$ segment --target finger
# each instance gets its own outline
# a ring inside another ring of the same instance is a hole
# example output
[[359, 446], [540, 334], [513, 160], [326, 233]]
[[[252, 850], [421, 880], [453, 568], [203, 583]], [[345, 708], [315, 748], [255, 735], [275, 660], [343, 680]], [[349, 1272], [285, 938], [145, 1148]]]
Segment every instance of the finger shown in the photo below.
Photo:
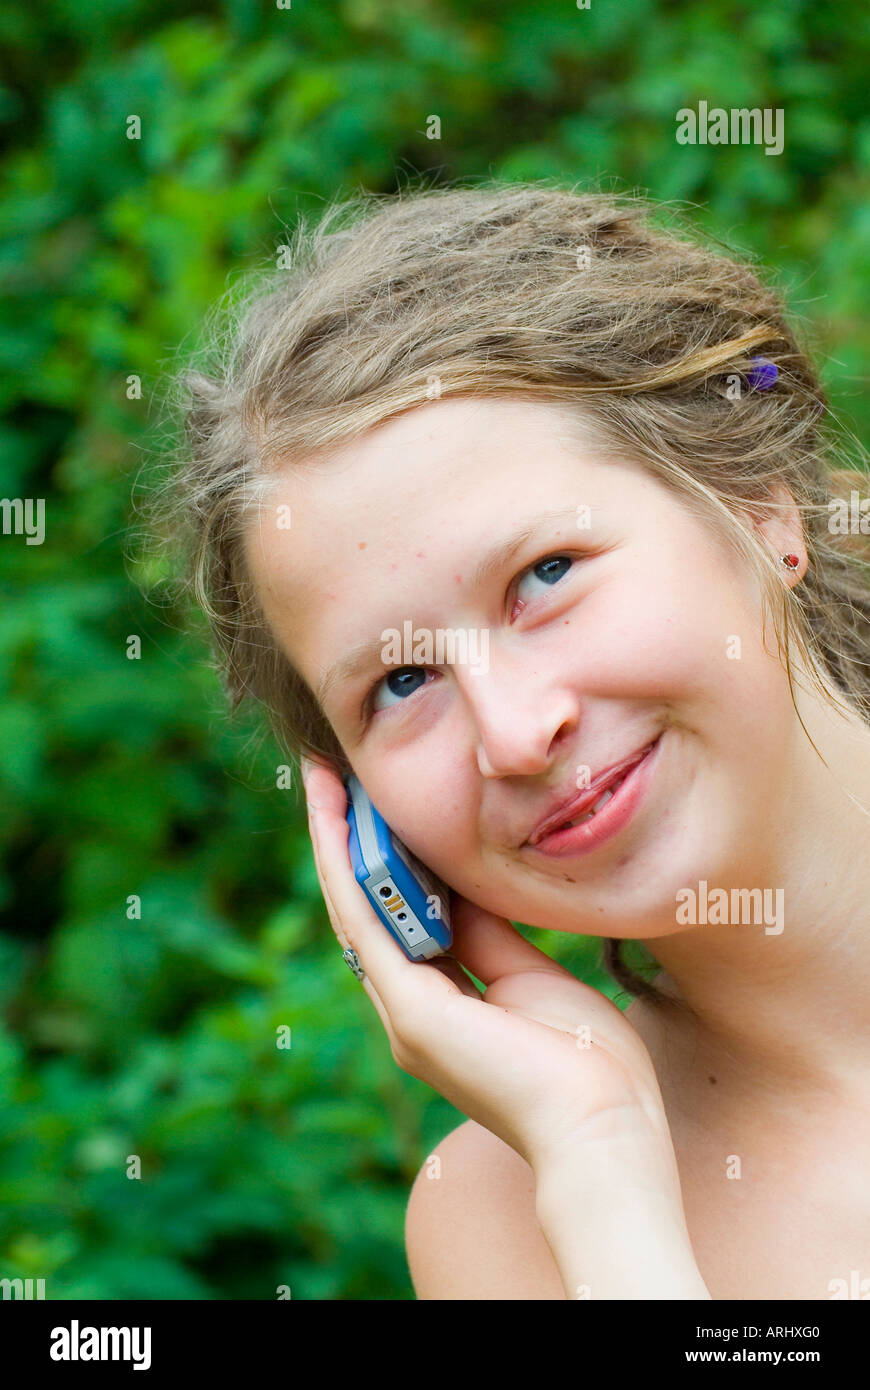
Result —
[[430, 967], [437, 970], [451, 980], [463, 994], [470, 998], [483, 999], [481, 992], [456, 960], [448, 956], [438, 956], [427, 962]]
[[[338, 941], [344, 950], [355, 949], [349, 939], [333, 906], [320, 864], [320, 858], [316, 835], [312, 829], [312, 847], [319, 878], [330, 921]], [[387, 1033], [394, 1053], [396, 1049], [396, 1037], [387, 1011], [368, 973], [364, 970], [363, 978], [359, 981], [374, 1006]]]
[[309, 817], [309, 826], [313, 855], [322, 893], [331, 925], [335, 934], [343, 948], [347, 950], [351, 945], [333, 904], [321, 857], [321, 852], [315, 823], [313, 819]]
[[523, 937], [508, 920], [474, 904], [454, 891], [451, 895], [451, 914], [453, 933], [451, 955], [484, 984], [489, 985], [505, 975], [541, 969], [574, 980], [568, 971]]
[[319, 877], [334, 930], [343, 947], [354, 949], [388, 1016], [394, 1019], [437, 998], [455, 994], [460, 985], [449, 973], [426, 970], [423, 964], [409, 960], [401, 947], [375, 913], [355, 877], [348, 852], [347, 794], [338, 774], [319, 765], [306, 776], [306, 791], [310, 812], [309, 820]]
[[588, 1027], [596, 1040], [605, 1041], [615, 1054], [627, 1058], [645, 1053], [642, 1044], [626, 1037], [621, 1013], [617, 1006], [597, 989], [586, 984], [523, 937], [507, 919], [481, 908], [454, 892], [451, 896], [454, 938], [451, 954], [486, 986], [484, 1000], [581, 1038]]
[[[328, 891], [324, 884], [324, 878], [320, 865], [315, 836], [312, 833], [312, 845], [319, 878], [331, 925], [343, 950], [354, 949], [345, 932], [332, 904]], [[366, 971], [360, 982], [373, 1004], [393, 1042], [392, 1030], [388, 1015], [373, 983]]]

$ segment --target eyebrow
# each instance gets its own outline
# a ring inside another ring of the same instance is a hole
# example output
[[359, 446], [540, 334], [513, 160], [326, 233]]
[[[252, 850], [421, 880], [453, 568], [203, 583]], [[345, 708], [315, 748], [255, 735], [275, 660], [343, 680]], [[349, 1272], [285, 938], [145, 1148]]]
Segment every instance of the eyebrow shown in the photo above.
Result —
[[[526, 542], [533, 538], [537, 533], [557, 520], [577, 517], [576, 508], [555, 508], [539, 514], [530, 522], [489, 550], [473, 571], [470, 588], [476, 590], [484, 586], [494, 573], [498, 572]], [[317, 684], [314, 694], [321, 706], [325, 709], [325, 701], [335, 686], [350, 680], [373, 663], [376, 656], [380, 661], [383, 639], [364, 639], [355, 645], [342, 657], [328, 668]]]

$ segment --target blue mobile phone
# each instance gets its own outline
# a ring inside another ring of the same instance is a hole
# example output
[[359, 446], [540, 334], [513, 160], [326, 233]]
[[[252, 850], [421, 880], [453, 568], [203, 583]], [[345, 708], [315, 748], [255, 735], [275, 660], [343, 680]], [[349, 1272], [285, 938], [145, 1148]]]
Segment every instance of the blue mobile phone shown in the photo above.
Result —
[[394, 833], [375, 807], [356, 776], [349, 773], [344, 782], [348, 793], [349, 851], [356, 878], [379, 918], [412, 961], [424, 961], [448, 951], [452, 942], [449, 888], [414, 856]]

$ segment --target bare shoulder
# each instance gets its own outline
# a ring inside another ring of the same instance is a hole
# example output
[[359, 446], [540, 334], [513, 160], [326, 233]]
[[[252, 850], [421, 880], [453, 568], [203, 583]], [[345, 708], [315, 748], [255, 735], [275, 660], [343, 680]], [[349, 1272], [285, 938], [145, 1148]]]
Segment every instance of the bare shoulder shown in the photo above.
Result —
[[536, 1216], [534, 1175], [530, 1167], [514, 1150], [479, 1124], [468, 1120], [446, 1135], [423, 1165], [410, 1192], [405, 1224], [405, 1242], [409, 1269], [418, 1300], [565, 1300], [566, 1296], [562, 1281]]

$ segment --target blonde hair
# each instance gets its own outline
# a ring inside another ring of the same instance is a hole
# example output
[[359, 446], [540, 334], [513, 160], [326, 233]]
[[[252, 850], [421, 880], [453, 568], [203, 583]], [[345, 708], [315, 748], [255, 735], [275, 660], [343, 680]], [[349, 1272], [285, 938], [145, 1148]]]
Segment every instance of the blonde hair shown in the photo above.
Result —
[[[422, 189], [388, 197], [363, 192], [329, 204], [317, 222], [300, 221], [276, 265], [256, 271], [228, 292], [206, 320], [203, 351], [172, 374], [167, 399], [184, 421], [180, 450], [156, 499], [157, 531], [182, 553], [181, 578], [209, 619], [217, 661], [234, 710], [247, 696], [261, 702], [284, 749], [324, 758], [345, 772], [350, 765], [312, 691], [277, 646], [263, 618], [244, 561], [243, 536], [278, 470], [359, 436], [395, 415], [436, 398], [505, 396], [555, 402], [644, 466], [736, 546], [762, 582], [791, 686], [793, 647], [823, 696], [870, 723], [870, 585], [858, 538], [842, 541], [829, 532], [830, 500], [868, 479], [847, 467], [809, 351], [786, 318], [782, 297], [741, 257], [684, 225], [676, 211], [638, 195], [490, 181], [472, 188]], [[774, 502], [774, 485], [784, 483], [799, 509], [809, 556], [807, 574], [794, 589], [786, 585], [751, 522]], [[658, 994], [619, 962], [618, 942], [607, 943], [607, 961], [616, 978], [634, 993]], [[763, 352], [778, 368], [772, 389], [752, 389], [753, 357]]]

